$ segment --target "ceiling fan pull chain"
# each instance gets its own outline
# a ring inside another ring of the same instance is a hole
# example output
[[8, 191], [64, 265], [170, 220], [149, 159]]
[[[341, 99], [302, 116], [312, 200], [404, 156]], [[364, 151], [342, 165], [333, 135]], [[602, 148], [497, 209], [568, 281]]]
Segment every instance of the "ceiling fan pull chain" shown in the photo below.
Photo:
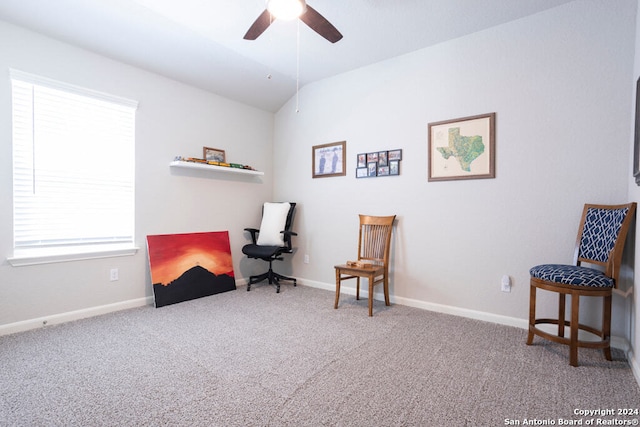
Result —
[[[267, 79], [270, 80], [272, 79], [272, 70], [274, 69], [275, 57], [275, 51], [274, 47], [273, 38], [271, 34], [270, 33], [268, 41], [269, 53], [269, 59], [268, 72]], [[269, 15], [269, 25], [270, 25], [274, 22], [274, 18], [270, 13]]]

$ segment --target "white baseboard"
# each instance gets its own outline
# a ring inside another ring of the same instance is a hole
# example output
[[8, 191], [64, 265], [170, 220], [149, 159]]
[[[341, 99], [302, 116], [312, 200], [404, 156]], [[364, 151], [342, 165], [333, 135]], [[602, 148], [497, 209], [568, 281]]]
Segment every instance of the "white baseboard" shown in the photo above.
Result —
[[[0, 336], [36, 329], [48, 326], [96, 316], [118, 311], [154, 304], [154, 297], [150, 296], [143, 298], [129, 300], [111, 304], [51, 315], [3, 325], [0, 325]], [[244, 279], [236, 279], [236, 286], [246, 286], [248, 280]]]
[[154, 301], [153, 297], [146, 297], [100, 306], [94, 307], [32, 319], [27, 320], [4, 325], [0, 325], [0, 336], [36, 329], [48, 326], [96, 316], [127, 309], [148, 305], [153, 305]]
[[639, 386], [640, 386], [640, 365], [636, 362], [634, 352], [630, 350], [628, 351], [627, 352], [627, 361], [628, 359], [633, 374]]
[[[515, 318], [452, 306], [445, 305], [407, 298], [390, 296], [391, 303], [408, 306], [436, 312], [455, 315], [500, 324], [517, 327], [523, 329], [528, 329], [528, 320]], [[299, 284], [331, 291], [335, 292], [335, 284], [330, 284], [302, 279], [298, 279]], [[355, 288], [347, 287], [341, 287], [341, 293], [345, 293], [351, 295], [355, 295]], [[384, 301], [384, 297], [383, 293], [374, 293], [374, 299], [380, 301]], [[363, 286], [360, 292], [362, 297], [368, 298], [368, 290]]]

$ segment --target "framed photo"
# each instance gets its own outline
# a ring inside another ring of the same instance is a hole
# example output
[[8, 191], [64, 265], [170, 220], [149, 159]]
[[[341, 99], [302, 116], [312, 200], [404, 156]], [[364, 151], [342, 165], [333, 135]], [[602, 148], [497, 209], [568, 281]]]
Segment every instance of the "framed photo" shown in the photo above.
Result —
[[428, 181], [495, 178], [495, 113], [486, 114], [432, 123], [428, 124]]
[[368, 177], [368, 169], [365, 165], [365, 167], [360, 167], [356, 168], [356, 178], [363, 178]]
[[400, 174], [400, 162], [402, 159], [402, 149], [396, 149], [394, 150], [381, 151], [358, 154], [357, 161], [356, 178], [373, 177], [380, 177]]
[[400, 174], [399, 170], [400, 168], [400, 164], [399, 160], [390, 160], [389, 163], [389, 175], [398, 175]]
[[207, 147], [203, 147], [203, 159], [209, 161], [214, 161], [219, 162], [226, 163], [225, 151], [219, 149]]
[[391, 161], [398, 160], [402, 160], [402, 149], [395, 149], [397, 150], [392, 150], [388, 151], [388, 160]]
[[634, 144], [633, 175], [635, 179], [636, 185], [640, 185], [640, 77], [637, 82], [636, 89], [636, 96], [635, 119], [635, 127]]
[[346, 176], [346, 141], [332, 143], [314, 146], [312, 148], [312, 177], [316, 178], [338, 176]]
[[378, 166], [382, 167], [388, 165], [388, 153], [387, 151], [383, 151], [378, 153]]

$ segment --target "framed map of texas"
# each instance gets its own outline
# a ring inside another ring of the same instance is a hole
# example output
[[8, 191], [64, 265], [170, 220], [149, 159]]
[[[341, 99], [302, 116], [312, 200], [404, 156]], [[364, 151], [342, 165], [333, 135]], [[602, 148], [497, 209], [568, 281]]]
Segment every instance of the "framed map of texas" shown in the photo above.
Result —
[[432, 123], [428, 124], [428, 181], [456, 180], [465, 179], [495, 178], [495, 113], [486, 114]]

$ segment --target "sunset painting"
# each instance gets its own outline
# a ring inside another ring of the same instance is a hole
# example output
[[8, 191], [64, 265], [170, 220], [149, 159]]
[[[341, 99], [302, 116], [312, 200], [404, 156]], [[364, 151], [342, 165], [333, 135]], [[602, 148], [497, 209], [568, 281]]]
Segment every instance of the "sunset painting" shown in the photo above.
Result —
[[236, 289], [228, 232], [212, 232], [147, 236], [147, 243], [152, 281], [156, 307], [160, 307]]

